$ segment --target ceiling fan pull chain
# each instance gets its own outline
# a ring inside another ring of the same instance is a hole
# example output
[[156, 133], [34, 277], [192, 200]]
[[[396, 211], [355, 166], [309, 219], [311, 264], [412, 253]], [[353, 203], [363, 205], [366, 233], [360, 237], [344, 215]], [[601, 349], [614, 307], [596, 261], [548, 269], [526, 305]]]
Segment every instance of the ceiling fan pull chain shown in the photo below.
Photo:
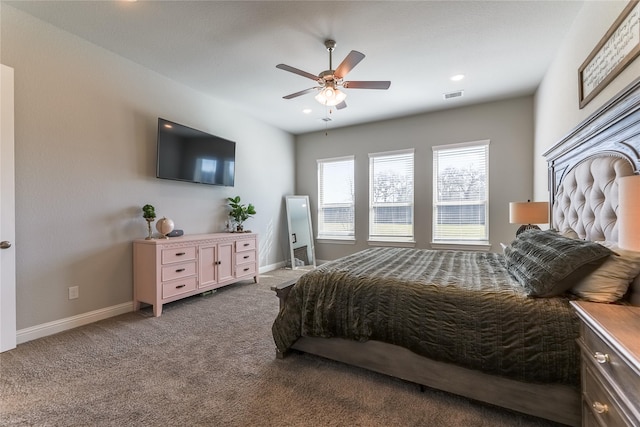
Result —
[[329, 115], [332, 114], [332, 109], [326, 106], [325, 107], [325, 115], [327, 118], [327, 120], [325, 120], [325, 136], [328, 136], [328, 123], [330, 120]]

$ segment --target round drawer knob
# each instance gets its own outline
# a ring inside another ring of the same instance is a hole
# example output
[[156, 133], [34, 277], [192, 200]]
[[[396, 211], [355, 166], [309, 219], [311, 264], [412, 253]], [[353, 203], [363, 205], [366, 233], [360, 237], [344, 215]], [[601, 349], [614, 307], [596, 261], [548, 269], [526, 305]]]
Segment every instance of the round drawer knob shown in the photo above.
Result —
[[592, 406], [595, 412], [599, 414], [604, 414], [608, 412], [608, 405], [595, 401]]
[[596, 352], [594, 355], [594, 357], [598, 363], [602, 364], [607, 363], [609, 362], [609, 358], [608, 354], [600, 353], [602, 352]]

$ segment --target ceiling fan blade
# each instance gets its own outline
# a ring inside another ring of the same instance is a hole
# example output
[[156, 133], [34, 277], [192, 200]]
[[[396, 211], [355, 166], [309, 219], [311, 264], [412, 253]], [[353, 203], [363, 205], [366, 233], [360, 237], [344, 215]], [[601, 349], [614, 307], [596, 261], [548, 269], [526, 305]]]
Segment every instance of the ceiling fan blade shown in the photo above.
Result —
[[282, 97], [285, 99], [291, 99], [300, 96], [318, 89], [318, 87], [312, 87], [314, 88], [310, 88]]
[[337, 110], [343, 109], [347, 107], [347, 105], [345, 101], [342, 101], [342, 102], [338, 104], [335, 106]]
[[280, 64], [276, 65], [276, 69], [277, 68], [297, 74], [301, 76], [306, 77], [315, 81], [316, 81], [320, 78], [318, 76], [293, 67], [289, 66], [285, 64]]
[[391, 83], [390, 81], [347, 81], [343, 83], [343, 87], [351, 89], [380, 89], [385, 90], [389, 88]]
[[365, 55], [358, 51], [352, 50], [337, 68], [334, 73], [335, 77], [340, 79], [345, 77], [358, 63], [364, 59]]

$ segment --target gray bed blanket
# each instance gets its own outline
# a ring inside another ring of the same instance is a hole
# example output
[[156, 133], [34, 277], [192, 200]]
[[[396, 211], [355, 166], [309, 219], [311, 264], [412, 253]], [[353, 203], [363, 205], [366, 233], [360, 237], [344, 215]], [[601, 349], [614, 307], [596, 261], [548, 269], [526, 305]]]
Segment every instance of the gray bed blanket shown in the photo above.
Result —
[[277, 348], [284, 353], [300, 336], [338, 337], [362, 341], [376, 340], [401, 346], [428, 358], [526, 382], [578, 385], [579, 381], [579, 352], [575, 341], [579, 334], [579, 323], [566, 298], [560, 297], [539, 299], [527, 297], [522, 289], [507, 271], [501, 254], [458, 251], [438, 251], [402, 248], [371, 248], [325, 264], [303, 275], [292, 289], [286, 303], [273, 324], [272, 331]]

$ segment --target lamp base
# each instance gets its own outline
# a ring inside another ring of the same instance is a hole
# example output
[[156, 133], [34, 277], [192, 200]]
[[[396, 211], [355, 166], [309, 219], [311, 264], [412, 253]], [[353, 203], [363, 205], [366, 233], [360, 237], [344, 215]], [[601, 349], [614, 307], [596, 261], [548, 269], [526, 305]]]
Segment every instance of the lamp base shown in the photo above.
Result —
[[519, 227], [516, 233], [516, 237], [517, 236], [523, 232], [528, 230], [535, 229], [540, 230], [540, 227], [536, 226], [538, 225], [527, 224], [520, 227]]

